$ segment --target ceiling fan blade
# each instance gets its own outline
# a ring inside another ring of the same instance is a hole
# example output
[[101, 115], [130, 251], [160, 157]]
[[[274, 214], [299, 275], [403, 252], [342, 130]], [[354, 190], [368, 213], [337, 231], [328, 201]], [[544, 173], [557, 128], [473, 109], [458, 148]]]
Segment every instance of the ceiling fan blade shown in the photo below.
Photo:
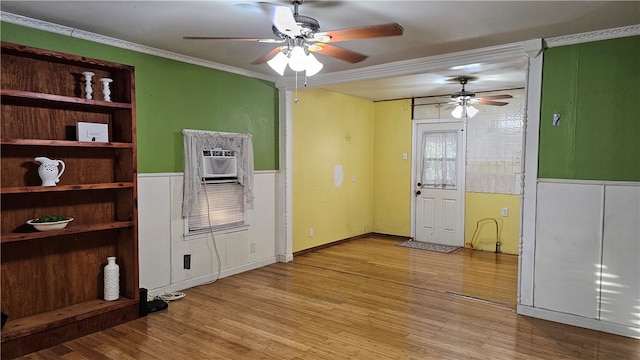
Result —
[[293, 15], [292, 11], [288, 7], [280, 6], [274, 7], [273, 24], [280, 32], [293, 38], [301, 34], [301, 28], [297, 23]]
[[190, 36], [186, 36], [182, 39], [191, 40], [220, 40], [243, 41], [253, 42], [268, 43], [282, 43], [286, 40], [282, 39], [272, 39], [250, 38], [244, 38], [224, 37], [220, 37]]
[[477, 99], [477, 104], [483, 105], [502, 106], [509, 104], [507, 102], [495, 101], [483, 99], [481, 98], [482, 99]]
[[482, 96], [483, 99], [489, 99], [493, 100], [504, 99], [508, 99], [513, 98], [513, 96], [508, 94], [504, 94], [502, 95], [496, 95]]
[[[398, 36], [403, 34], [403, 27], [396, 23], [389, 23], [380, 25], [368, 26], [339, 30], [316, 33], [313, 38], [319, 39], [322, 38], [324, 42], [335, 42], [351, 40], [372, 38], [394, 36]], [[329, 37], [330, 39], [325, 41], [324, 37]]]
[[309, 46], [309, 51], [336, 58], [351, 63], [357, 63], [365, 60], [368, 56], [363, 54], [331, 45], [322, 43], [316, 43]]
[[269, 52], [261, 56], [255, 60], [250, 64], [254, 65], [258, 65], [266, 63], [268, 61], [274, 57], [282, 50], [283, 46], [281, 46], [275, 48]]

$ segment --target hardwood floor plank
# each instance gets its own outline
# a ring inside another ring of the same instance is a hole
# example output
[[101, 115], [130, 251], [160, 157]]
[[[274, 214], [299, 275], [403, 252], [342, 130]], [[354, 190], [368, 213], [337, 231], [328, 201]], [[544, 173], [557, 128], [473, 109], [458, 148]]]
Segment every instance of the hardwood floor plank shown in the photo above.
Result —
[[23, 357], [27, 359], [101, 359], [105, 360], [210, 359], [274, 360], [397, 359], [531, 360], [538, 359], [640, 359], [640, 341], [604, 333], [517, 315], [514, 310], [517, 282], [517, 257], [463, 249], [449, 255], [395, 246], [396, 240], [372, 237], [346, 242], [296, 257], [293, 262], [276, 264], [218, 280], [214, 283], [185, 290], [186, 297], [171, 303], [166, 310]]

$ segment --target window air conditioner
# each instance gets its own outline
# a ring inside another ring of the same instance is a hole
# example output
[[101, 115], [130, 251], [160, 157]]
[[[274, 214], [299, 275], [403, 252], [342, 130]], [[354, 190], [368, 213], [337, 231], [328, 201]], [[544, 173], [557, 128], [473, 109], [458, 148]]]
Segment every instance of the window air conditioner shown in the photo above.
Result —
[[237, 178], [236, 157], [233, 152], [234, 151], [217, 148], [212, 149], [204, 149], [202, 155], [202, 177], [206, 179]]

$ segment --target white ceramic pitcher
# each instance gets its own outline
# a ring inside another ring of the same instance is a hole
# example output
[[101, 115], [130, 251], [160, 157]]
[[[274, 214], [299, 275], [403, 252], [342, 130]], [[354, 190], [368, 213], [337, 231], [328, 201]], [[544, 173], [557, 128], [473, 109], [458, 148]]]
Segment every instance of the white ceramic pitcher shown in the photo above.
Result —
[[[59, 179], [65, 170], [65, 163], [61, 160], [53, 160], [46, 157], [36, 157], [34, 161], [40, 162], [41, 164], [38, 169], [38, 173], [42, 181], [42, 186], [55, 186], [59, 181]], [[59, 163], [62, 167], [61, 171], [58, 170]]]

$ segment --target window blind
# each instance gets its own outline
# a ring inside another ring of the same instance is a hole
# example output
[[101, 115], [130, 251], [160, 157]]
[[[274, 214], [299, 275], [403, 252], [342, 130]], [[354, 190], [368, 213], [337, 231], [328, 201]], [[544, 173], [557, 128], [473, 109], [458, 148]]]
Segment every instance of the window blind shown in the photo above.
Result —
[[202, 191], [195, 199], [193, 207], [189, 215], [188, 220], [189, 232], [213, 229], [219, 229], [237, 226], [244, 224], [244, 187], [236, 182], [221, 182], [217, 183], [202, 183]]

